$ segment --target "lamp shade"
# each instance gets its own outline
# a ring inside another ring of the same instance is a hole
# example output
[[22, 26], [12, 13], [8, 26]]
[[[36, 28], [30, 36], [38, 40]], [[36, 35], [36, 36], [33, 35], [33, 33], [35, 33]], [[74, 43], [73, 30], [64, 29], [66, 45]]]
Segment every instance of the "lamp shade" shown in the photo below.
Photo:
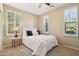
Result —
[[16, 32], [18, 32], [18, 27], [13, 27], [13, 29], [12, 30]]

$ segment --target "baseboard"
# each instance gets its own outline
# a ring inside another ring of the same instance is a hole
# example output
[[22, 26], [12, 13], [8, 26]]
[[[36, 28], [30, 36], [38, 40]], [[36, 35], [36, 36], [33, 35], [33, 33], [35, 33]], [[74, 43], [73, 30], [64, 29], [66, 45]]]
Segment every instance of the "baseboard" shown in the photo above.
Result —
[[76, 50], [78, 50], [79, 52], [79, 49], [77, 48], [66, 45], [63, 46]]

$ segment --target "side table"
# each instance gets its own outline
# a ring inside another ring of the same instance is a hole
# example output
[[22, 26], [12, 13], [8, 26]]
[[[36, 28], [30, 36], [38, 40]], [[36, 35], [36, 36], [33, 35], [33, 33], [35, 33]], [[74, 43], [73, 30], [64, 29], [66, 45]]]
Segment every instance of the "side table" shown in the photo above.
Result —
[[13, 37], [12, 39], [11, 37], [12, 43], [12, 45], [15, 49], [16, 46], [20, 46], [21, 42], [21, 37]]

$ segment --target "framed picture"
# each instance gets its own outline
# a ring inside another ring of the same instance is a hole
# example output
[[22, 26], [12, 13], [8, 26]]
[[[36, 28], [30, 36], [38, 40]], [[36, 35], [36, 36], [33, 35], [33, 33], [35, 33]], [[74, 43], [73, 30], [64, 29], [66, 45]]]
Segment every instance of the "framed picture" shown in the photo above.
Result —
[[46, 33], [48, 33], [48, 28], [49, 22], [49, 18], [46, 14], [46, 16], [43, 16], [43, 27], [44, 33], [48, 34]]
[[73, 36], [77, 37], [78, 35], [78, 9], [75, 5], [75, 7], [70, 7], [72, 8], [65, 9], [64, 14], [64, 35], [67, 36]]

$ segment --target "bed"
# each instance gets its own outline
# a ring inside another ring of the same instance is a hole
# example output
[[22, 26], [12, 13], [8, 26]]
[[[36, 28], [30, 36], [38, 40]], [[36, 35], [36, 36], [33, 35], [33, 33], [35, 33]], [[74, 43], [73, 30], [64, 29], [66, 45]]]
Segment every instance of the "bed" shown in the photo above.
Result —
[[34, 30], [34, 28], [29, 28], [29, 29], [25, 27], [23, 29], [23, 40], [22, 41], [24, 45], [28, 47], [32, 50], [33, 50], [32, 55], [41, 56], [47, 55], [45, 54], [51, 49], [56, 46], [58, 46], [58, 42], [56, 37], [51, 35], [39, 35], [27, 36], [26, 33], [27, 30]]

